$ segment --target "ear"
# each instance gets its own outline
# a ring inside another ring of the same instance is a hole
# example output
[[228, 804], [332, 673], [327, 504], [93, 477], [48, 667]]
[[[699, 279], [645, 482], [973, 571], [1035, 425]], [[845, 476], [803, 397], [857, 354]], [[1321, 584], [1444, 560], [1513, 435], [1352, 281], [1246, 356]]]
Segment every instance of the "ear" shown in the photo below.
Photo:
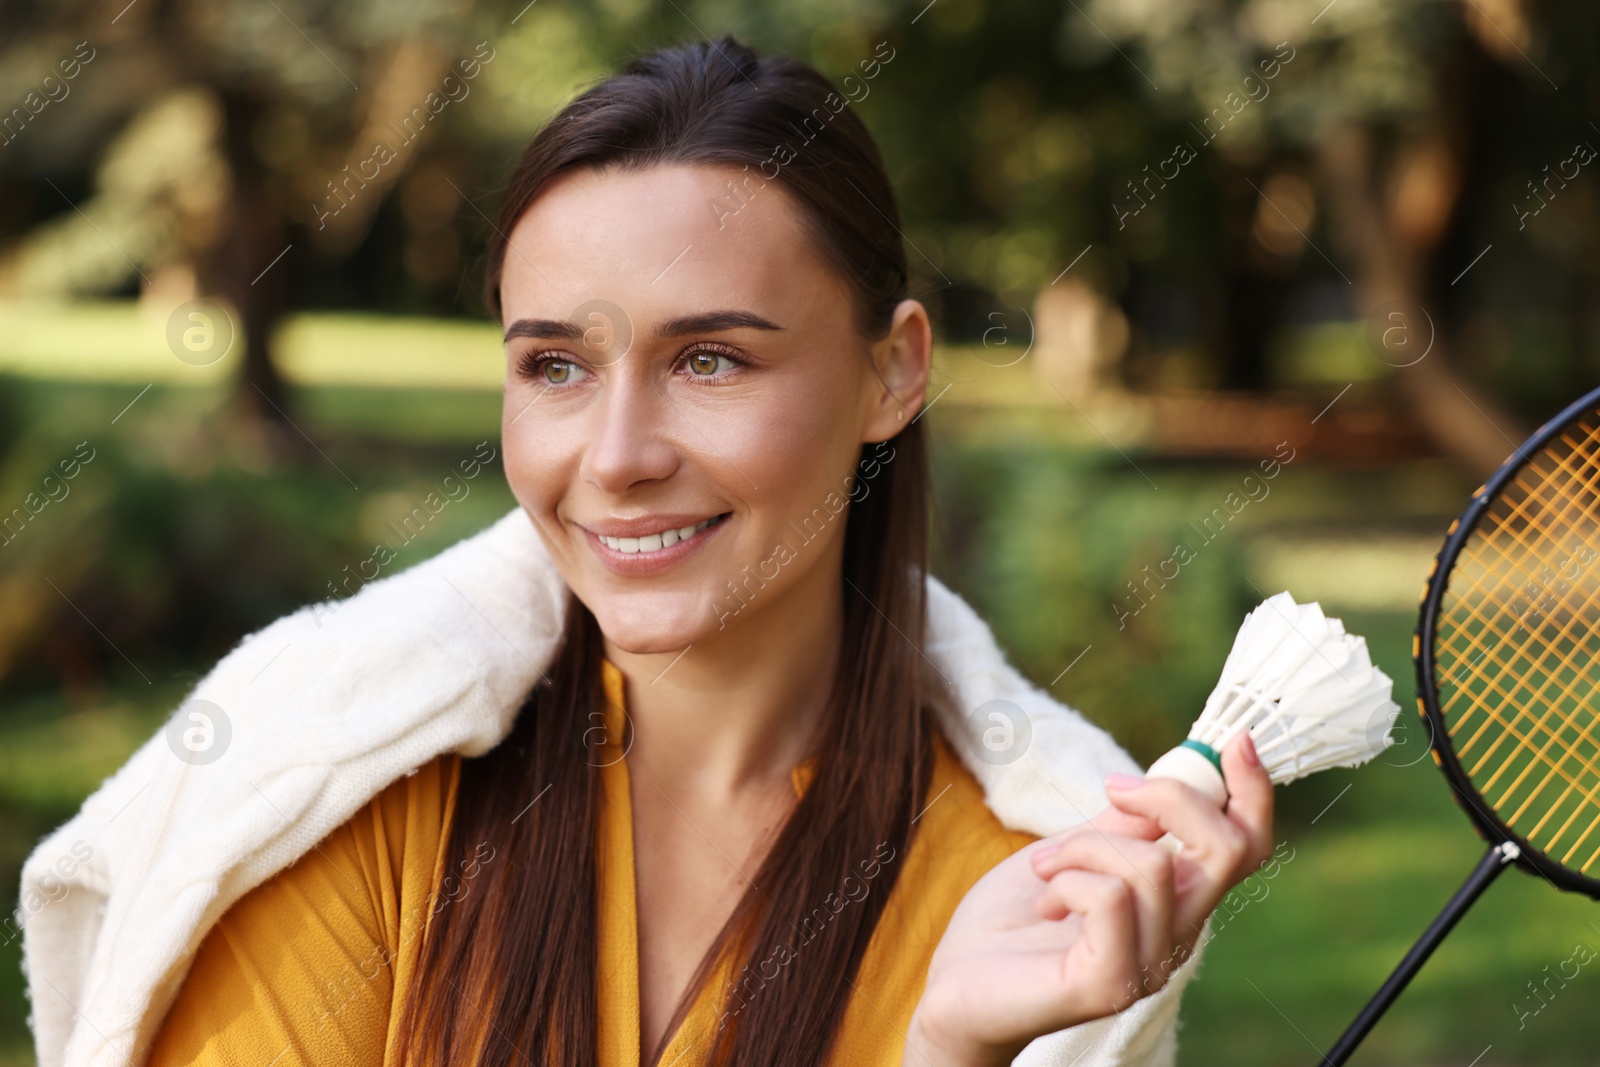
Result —
[[887, 440], [913, 421], [923, 404], [929, 379], [932, 341], [930, 319], [924, 307], [918, 300], [905, 299], [896, 307], [889, 330], [883, 338], [873, 344], [870, 356], [877, 381], [872, 386], [863, 425], [862, 442], [869, 443]]

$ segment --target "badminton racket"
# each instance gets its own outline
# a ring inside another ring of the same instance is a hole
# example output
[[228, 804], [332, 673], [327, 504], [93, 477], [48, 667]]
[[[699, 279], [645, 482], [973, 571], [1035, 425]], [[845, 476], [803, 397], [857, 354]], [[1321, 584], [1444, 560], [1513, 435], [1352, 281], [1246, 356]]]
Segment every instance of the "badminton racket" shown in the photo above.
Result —
[[1523, 444], [1478, 491], [1450, 529], [1425, 586], [1413, 645], [1420, 714], [1429, 727], [1431, 753], [1448, 780], [1453, 796], [1488, 846], [1483, 859], [1323, 1060], [1334, 1067], [1342, 1066], [1459, 920], [1501, 872], [1514, 865], [1564, 890], [1600, 897], [1600, 626], [1600, 393], [1598, 388], [1561, 411]]

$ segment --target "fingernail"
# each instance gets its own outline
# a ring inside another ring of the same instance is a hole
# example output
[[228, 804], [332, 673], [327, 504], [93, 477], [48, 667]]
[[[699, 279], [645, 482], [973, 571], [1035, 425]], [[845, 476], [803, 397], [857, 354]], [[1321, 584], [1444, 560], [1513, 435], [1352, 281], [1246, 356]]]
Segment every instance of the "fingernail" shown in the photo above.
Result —
[[1259, 768], [1260, 764], [1259, 756], [1254, 745], [1253, 736], [1246, 731], [1244, 735], [1245, 740], [1242, 749], [1242, 753], [1248, 765]]
[[1036, 863], [1041, 862], [1047, 859], [1057, 851], [1059, 847], [1059, 843], [1052, 843], [1036, 850], [1031, 856], [1031, 860]]
[[1130, 789], [1139, 787], [1144, 783], [1145, 778], [1114, 773], [1106, 775], [1105, 786], [1111, 789]]

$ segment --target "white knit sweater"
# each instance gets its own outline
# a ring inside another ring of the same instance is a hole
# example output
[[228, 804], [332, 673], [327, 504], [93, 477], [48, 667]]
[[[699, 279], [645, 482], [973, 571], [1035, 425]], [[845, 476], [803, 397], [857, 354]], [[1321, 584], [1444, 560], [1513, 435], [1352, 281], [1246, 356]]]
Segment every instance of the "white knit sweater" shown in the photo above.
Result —
[[[19, 911], [38, 1065], [140, 1066], [205, 933], [236, 900], [305, 853], [393, 781], [444, 752], [482, 755], [504, 738], [524, 697], [554, 652], [568, 593], [530, 522], [520, 509], [411, 569], [369, 583], [336, 606], [304, 607], [242, 640], [190, 693], [223, 709], [233, 735], [220, 759], [201, 766], [178, 758], [163, 732], [152, 737], [26, 860]], [[1138, 767], [1104, 732], [1024, 679], [1003, 657], [988, 627], [961, 598], [930, 577], [928, 655], [958, 690], [959, 709], [940, 725], [983, 789], [988, 806], [1005, 826], [1043, 836], [1084, 820], [1106, 806], [1101, 779], [1108, 772], [1137, 773]], [[1014, 1063], [1029, 1067], [1169, 1067], [1174, 1061], [1179, 997], [1202, 955], [1197, 951], [1162, 990], [1120, 1014], [1039, 1038]], [[966, 713], [996, 697], [1015, 702], [1031, 720], [1032, 744], [1021, 759], [1001, 767], [976, 759]]]

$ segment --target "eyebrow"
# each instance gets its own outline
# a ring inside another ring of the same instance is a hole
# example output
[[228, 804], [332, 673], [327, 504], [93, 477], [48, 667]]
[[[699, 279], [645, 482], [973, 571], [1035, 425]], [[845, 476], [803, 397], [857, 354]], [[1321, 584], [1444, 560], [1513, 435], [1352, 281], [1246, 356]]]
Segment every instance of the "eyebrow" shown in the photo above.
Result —
[[[742, 328], [780, 331], [784, 328], [752, 312], [740, 310], [720, 310], [711, 312], [672, 318], [659, 325], [653, 334], [658, 340], [689, 334], [716, 332]], [[573, 341], [581, 340], [587, 327], [570, 321], [545, 319], [519, 319], [512, 323], [506, 331], [503, 340], [507, 342], [515, 338], [526, 338]]]

